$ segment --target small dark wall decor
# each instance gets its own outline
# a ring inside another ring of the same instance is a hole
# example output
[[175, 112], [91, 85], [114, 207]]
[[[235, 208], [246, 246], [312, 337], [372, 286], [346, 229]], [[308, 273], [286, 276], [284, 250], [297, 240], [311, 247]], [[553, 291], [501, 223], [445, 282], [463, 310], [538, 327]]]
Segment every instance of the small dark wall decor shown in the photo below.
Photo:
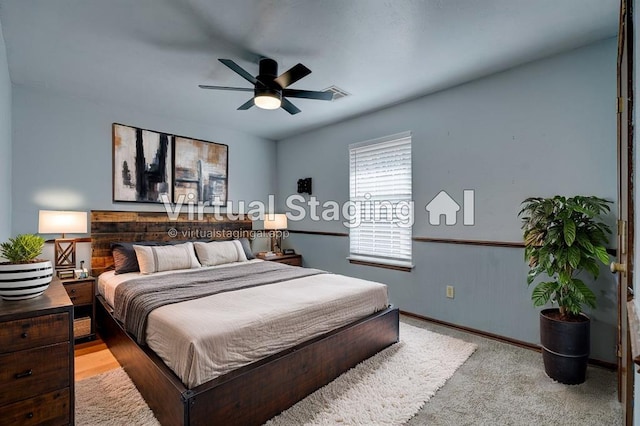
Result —
[[312, 178], [308, 177], [310, 178], [299, 179], [297, 182], [297, 188], [298, 186], [297, 192], [303, 194], [301, 193], [306, 193], [310, 195], [312, 194]]
[[227, 200], [228, 174], [228, 149], [227, 145], [176, 136], [174, 144], [174, 181], [173, 202], [179, 202], [181, 197], [183, 202], [202, 202], [214, 205], [225, 205]]
[[164, 194], [171, 199], [172, 179], [172, 156], [171, 158], [173, 136], [167, 134], [114, 123], [113, 129], [113, 201], [134, 202], [161, 203], [161, 198]]

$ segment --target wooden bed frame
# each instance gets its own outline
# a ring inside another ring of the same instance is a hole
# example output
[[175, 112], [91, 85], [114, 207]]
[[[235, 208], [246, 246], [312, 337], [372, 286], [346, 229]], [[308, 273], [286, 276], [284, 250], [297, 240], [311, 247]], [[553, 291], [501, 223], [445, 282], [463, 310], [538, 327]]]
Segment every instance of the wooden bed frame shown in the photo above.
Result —
[[[399, 340], [399, 310], [392, 307], [231, 372], [191, 389], [186, 388], [178, 378], [152, 350], [138, 345], [113, 316], [110, 308], [102, 297], [98, 296], [97, 322], [102, 337], [132, 380], [162, 425], [258, 425], [263, 423], [330, 382], [344, 372]], [[167, 213], [91, 211], [92, 249], [92, 268], [95, 276], [113, 264], [108, 245], [110, 241], [166, 240], [169, 228], [188, 227], [204, 232], [208, 229], [215, 230], [220, 235], [227, 235], [224, 231], [232, 230], [236, 233], [249, 232], [251, 223], [248, 219], [200, 222], [181, 216], [178, 222], [167, 222]]]

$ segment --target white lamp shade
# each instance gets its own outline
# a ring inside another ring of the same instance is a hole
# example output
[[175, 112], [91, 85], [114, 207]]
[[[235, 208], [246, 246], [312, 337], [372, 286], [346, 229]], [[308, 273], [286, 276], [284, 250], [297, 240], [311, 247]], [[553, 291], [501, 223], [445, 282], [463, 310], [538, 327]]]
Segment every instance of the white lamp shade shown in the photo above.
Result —
[[87, 233], [87, 212], [73, 211], [61, 211], [39, 210], [39, 233], [44, 234], [63, 234], [67, 233], [74, 234], [82, 234]]
[[287, 228], [287, 218], [286, 214], [266, 214], [264, 220], [264, 230], [281, 230]]

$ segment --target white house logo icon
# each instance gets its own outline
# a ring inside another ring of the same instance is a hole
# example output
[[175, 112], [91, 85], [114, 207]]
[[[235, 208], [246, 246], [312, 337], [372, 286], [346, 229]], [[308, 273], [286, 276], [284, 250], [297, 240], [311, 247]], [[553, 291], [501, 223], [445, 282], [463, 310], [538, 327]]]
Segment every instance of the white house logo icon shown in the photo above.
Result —
[[[445, 216], [445, 225], [450, 226], [457, 224], [457, 214], [461, 207], [447, 192], [442, 190], [426, 205], [425, 209], [429, 214], [429, 224], [437, 226], [441, 224], [441, 216]], [[474, 211], [474, 190], [463, 190], [463, 203], [464, 207], [463, 216], [463, 224], [467, 226], [475, 224]]]

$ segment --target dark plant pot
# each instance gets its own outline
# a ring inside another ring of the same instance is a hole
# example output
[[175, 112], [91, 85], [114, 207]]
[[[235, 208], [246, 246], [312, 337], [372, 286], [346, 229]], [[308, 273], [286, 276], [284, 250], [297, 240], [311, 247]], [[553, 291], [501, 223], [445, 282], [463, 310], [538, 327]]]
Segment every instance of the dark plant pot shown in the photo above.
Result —
[[587, 365], [590, 347], [590, 319], [582, 313], [579, 321], [564, 321], [550, 317], [550, 313], [558, 312], [558, 309], [546, 309], [540, 312], [540, 333], [545, 371], [549, 377], [563, 384], [579, 384], [585, 381]]

